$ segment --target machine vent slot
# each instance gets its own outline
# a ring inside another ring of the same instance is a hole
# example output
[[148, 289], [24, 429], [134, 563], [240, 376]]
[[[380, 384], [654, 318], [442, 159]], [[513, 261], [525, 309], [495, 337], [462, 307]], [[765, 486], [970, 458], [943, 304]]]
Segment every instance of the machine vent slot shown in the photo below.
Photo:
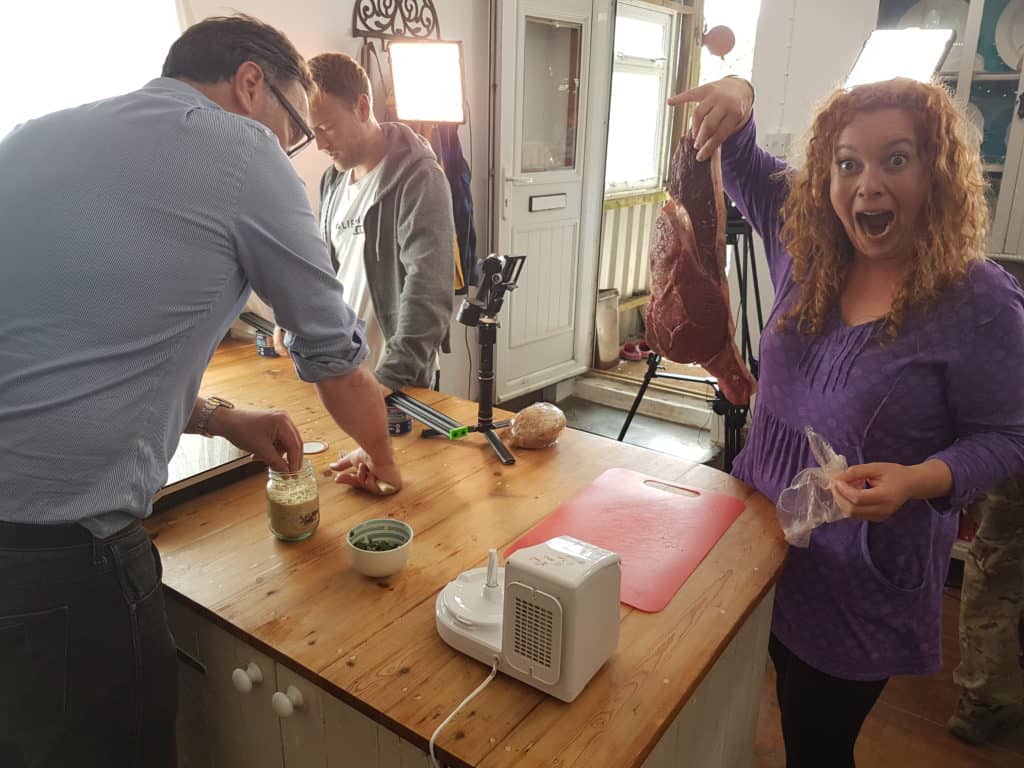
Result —
[[516, 596], [514, 606], [514, 652], [536, 664], [550, 669], [552, 665], [553, 627], [554, 618], [551, 611]]

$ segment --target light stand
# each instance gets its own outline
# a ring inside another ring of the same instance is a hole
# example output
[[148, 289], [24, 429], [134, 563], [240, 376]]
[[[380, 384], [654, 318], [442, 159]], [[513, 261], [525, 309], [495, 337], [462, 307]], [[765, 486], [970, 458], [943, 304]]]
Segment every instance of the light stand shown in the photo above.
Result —
[[[470, 327], [477, 327], [480, 351], [478, 376], [479, 390], [478, 421], [476, 425], [468, 427], [468, 431], [483, 434], [501, 462], [507, 465], [515, 463], [515, 458], [495, 431], [510, 425], [508, 421], [493, 422], [494, 391], [494, 346], [496, 342], [498, 325], [497, 316], [503, 303], [505, 293], [515, 289], [526, 256], [509, 256], [501, 257], [491, 254], [481, 262], [479, 286], [475, 298], [464, 300], [457, 316], [460, 323]], [[427, 429], [422, 434], [425, 438], [443, 434], [435, 429]]]
[[652, 380], [658, 378], [708, 385], [714, 393], [714, 399], [707, 401], [714, 413], [723, 416], [725, 423], [723, 453], [723, 470], [730, 473], [733, 461], [740, 448], [741, 430], [745, 423], [748, 410], [747, 406], [736, 406], [727, 399], [722, 392], [715, 377], [705, 377], [683, 374], [670, 373], [660, 369], [661, 356], [651, 351], [647, 358], [647, 371], [637, 395], [627, 415], [617, 439], [622, 443], [640, 404]]
[[727, 223], [726, 228], [726, 245], [734, 248], [735, 264], [738, 286], [738, 297], [740, 304], [741, 336], [741, 356], [756, 380], [759, 376], [759, 360], [755, 354], [751, 337], [748, 307], [748, 287], [752, 284], [754, 294], [758, 331], [763, 333], [764, 321], [759, 281], [753, 243], [753, 231], [751, 225], [742, 215], [733, 202], [726, 198]]

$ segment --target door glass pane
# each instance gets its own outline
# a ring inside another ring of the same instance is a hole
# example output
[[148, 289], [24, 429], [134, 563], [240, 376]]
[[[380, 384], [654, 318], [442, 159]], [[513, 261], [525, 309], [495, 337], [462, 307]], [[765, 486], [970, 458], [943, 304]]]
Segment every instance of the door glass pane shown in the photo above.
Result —
[[530, 17], [526, 19], [524, 49], [524, 87], [523, 122], [521, 153], [523, 173], [539, 172], [574, 168], [576, 163], [576, 143], [581, 61], [581, 25]]

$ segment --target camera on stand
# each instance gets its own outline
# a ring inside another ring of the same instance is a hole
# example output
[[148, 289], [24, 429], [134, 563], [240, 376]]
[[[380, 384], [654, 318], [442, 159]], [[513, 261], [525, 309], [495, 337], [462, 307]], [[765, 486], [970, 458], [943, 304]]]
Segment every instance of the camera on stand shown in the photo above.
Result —
[[495, 430], [509, 426], [509, 421], [493, 422], [494, 391], [494, 350], [498, 325], [497, 316], [501, 309], [507, 292], [515, 289], [525, 261], [525, 256], [499, 256], [492, 254], [482, 260], [480, 267], [480, 281], [475, 296], [464, 300], [457, 315], [458, 321], [464, 325], [477, 328], [480, 352], [478, 373], [479, 395], [478, 420], [476, 426], [464, 427], [448, 417], [402, 393], [393, 394], [387, 398], [388, 404], [397, 407], [426, 424], [437, 425], [423, 431], [424, 437], [445, 436], [455, 440], [469, 432], [482, 433], [502, 463], [507, 465], [515, 463], [515, 458], [499, 437]]

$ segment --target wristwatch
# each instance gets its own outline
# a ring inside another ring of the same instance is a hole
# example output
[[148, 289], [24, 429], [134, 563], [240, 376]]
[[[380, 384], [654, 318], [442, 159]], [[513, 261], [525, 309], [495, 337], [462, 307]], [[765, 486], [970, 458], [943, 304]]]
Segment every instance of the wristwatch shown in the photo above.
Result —
[[205, 399], [204, 404], [199, 412], [195, 428], [196, 432], [206, 437], [214, 437], [208, 431], [208, 426], [209, 418], [217, 408], [222, 407], [229, 409], [235, 408], [234, 404], [220, 397], [212, 396]]

